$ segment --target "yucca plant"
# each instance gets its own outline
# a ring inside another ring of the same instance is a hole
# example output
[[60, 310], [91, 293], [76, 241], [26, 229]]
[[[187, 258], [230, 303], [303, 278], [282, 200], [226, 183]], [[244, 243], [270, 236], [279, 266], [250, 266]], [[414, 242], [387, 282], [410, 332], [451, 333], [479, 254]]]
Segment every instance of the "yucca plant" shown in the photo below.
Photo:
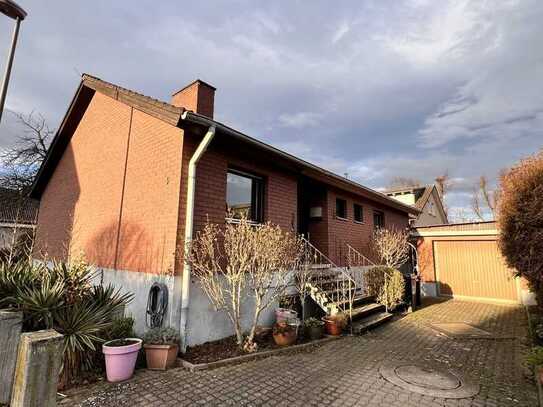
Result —
[[107, 336], [106, 332], [112, 324], [115, 316], [132, 300], [133, 295], [128, 293], [124, 294], [110, 285], [92, 285], [95, 273], [84, 261], [80, 260], [70, 263], [55, 262], [49, 267], [26, 260], [14, 263], [0, 262], [0, 305], [22, 310], [24, 317], [24, 329], [28, 331], [43, 329], [54, 329], [64, 335], [64, 361], [61, 373], [61, 387], [69, 385], [86, 370], [90, 370], [95, 366], [96, 356], [99, 346]]

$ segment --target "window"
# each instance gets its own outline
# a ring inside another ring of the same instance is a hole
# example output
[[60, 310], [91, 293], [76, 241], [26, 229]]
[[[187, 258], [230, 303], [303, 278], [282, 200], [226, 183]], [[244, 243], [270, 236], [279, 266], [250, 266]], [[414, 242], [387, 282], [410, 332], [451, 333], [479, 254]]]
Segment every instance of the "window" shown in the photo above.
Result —
[[362, 223], [363, 221], [363, 209], [361, 205], [355, 203], [354, 205], [353, 203], [353, 211], [354, 221], [357, 222]]
[[240, 219], [245, 216], [249, 221], [260, 222], [263, 220], [263, 205], [264, 197], [263, 178], [239, 171], [233, 170], [228, 170], [227, 177], [226, 200], [228, 216], [234, 219]]
[[374, 221], [374, 227], [375, 229], [384, 228], [385, 224], [384, 215], [384, 213], [380, 211], [374, 211], [373, 215]]
[[336, 217], [344, 219], [347, 219], [347, 204], [346, 200], [336, 198]]

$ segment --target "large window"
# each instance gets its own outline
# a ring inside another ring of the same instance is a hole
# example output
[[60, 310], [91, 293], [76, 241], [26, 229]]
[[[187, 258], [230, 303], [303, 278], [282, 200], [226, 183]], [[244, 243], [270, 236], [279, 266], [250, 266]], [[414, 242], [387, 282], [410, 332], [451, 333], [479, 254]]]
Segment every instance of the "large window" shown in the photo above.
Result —
[[353, 203], [353, 213], [354, 221], [359, 223], [363, 223], [363, 209], [361, 205], [355, 203], [354, 205]]
[[380, 211], [374, 211], [373, 215], [374, 221], [374, 227], [375, 229], [384, 228], [385, 224], [384, 213]]
[[338, 198], [336, 200], [336, 217], [344, 219], [348, 218], [347, 217], [347, 204], [346, 200]]
[[235, 219], [240, 219], [245, 216], [249, 221], [260, 222], [263, 220], [263, 199], [264, 191], [262, 178], [251, 174], [235, 170], [228, 170], [227, 177], [227, 217]]

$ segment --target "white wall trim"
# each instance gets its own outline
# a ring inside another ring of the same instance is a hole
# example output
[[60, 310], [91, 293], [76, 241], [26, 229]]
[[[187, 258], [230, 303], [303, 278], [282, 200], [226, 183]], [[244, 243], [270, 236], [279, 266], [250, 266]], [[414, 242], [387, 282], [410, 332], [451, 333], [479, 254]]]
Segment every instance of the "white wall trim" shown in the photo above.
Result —
[[413, 230], [411, 233], [412, 236], [429, 237], [444, 237], [467, 236], [497, 236], [499, 232], [495, 229], [490, 229], [486, 230], [462, 231], [423, 231]]

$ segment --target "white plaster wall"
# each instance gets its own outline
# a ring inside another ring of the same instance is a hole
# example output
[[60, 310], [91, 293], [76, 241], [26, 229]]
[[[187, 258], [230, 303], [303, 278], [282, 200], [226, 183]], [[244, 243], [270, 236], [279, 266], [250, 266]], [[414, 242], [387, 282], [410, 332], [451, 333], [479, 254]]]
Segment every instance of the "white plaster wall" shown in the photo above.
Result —
[[[132, 316], [135, 320], [135, 331], [139, 336], [147, 329], [145, 321], [148, 295], [149, 290], [154, 282], [161, 282], [167, 285], [169, 293], [168, 304], [168, 309], [165, 319], [164, 326], [170, 326], [176, 329], [180, 329], [181, 284], [181, 277], [162, 276], [154, 274], [107, 269], [98, 269], [97, 279], [103, 278], [103, 284], [111, 283], [116, 287], [120, 287], [123, 292], [131, 292], [135, 294], [134, 299], [126, 309], [125, 316]], [[187, 344], [191, 346], [228, 337], [234, 334], [230, 320], [224, 311], [216, 311], [196, 279], [191, 279], [189, 309], [187, 325]], [[242, 326], [247, 330], [252, 320], [253, 301], [249, 295], [242, 305]], [[275, 309], [279, 304], [275, 302], [262, 312], [259, 319], [259, 325], [270, 326], [275, 322]], [[291, 293], [293, 289], [292, 285], [287, 291]]]
[[181, 278], [177, 277], [138, 272], [98, 268], [96, 278], [99, 282], [101, 279], [104, 284], [111, 284], [118, 288], [123, 292], [130, 292], [134, 294], [134, 299], [127, 307], [125, 311], [125, 316], [132, 316], [135, 320], [135, 331], [139, 336], [147, 329], [146, 324], [146, 314], [148, 294], [153, 283], [157, 282], [164, 283], [168, 288], [168, 305], [167, 312], [164, 319], [164, 326], [169, 326], [179, 330], [180, 291]]

